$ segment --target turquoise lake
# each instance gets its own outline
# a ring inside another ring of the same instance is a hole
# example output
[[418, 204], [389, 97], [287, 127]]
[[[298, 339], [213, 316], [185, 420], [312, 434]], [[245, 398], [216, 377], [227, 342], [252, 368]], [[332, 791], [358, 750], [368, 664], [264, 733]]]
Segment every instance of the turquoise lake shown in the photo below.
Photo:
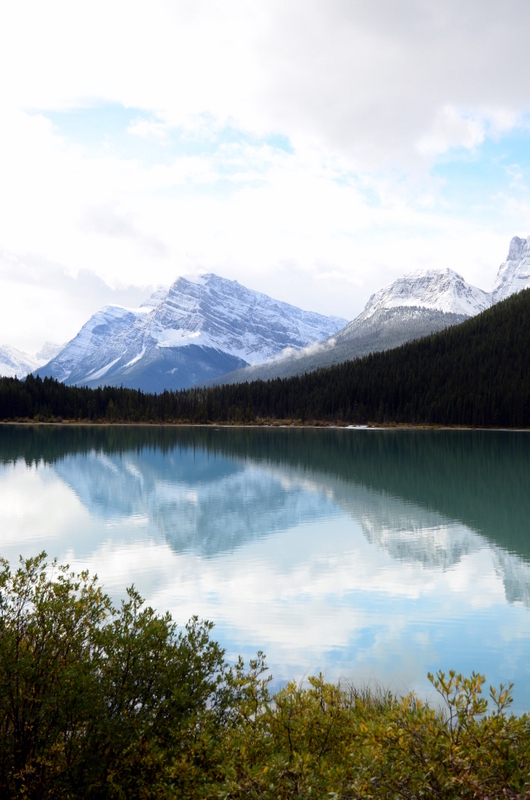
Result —
[[0, 426], [0, 553], [12, 563], [43, 550], [63, 563], [95, 572], [116, 601], [132, 582], [155, 609], [170, 612], [180, 624], [194, 614], [215, 622], [214, 634], [231, 658], [264, 650], [276, 685], [322, 671], [329, 680], [340, 678], [433, 697], [426, 673], [437, 669], [485, 672], [488, 683], [515, 682], [515, 711], [530, 710], [530, 433], [511, 432], [315, 429], [10, 426]]

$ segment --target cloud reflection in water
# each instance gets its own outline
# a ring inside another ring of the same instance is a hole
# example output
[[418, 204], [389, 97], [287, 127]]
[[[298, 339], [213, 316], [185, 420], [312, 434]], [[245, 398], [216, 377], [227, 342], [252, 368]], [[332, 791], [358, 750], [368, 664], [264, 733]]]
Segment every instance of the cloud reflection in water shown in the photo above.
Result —
[[[235, 449], [225, 430], [216, 445], [176, 437], [172, 446], [66, 448], [50, 458], [30, 459], [23, 448], [2, 459], [0, 470], [0, 518], [2, 554], [11, 560], [46, 549], [49, 554], [97, 573], [114, 597], [133, 581], [150, 603], [160, 610], [168, 608], [181, 623], [194, 613], [216, 621], [216, 633], [231, 655], [265, 650], [274, 675], [281, 680], [323, 670], [327, 676], [381, 681], [400, 690], [428, 691], [426, 672], [437, 668], [485, 671], [490, 682], [515, 680], [517, 702], [530, 707], [528, 681], [530, 645], [530, 566], [525, 552], [511, 552], [480, 529], [448, 515], [438, 502], [414, 502], [395, 491], [395, 449], [400, 441], [372, 432], [297, 432], [282, 452], [281, 432], [274, 432], [274, 443], [281, 449], [259, 455], [255, 441]], [[335, 436], [365, 436], [369, 454], [363, 480], [344, 467], [359, 453], [348, 452], [344, 465], [337, 456]], [[369, 477], [375, 447], [379, 452], [382, 473], [390, 471], [389, 491]], [[463, 498], [452, 497], [453, 507], [462, 507]], [[434, 440], [426, 438], [423, 445], [432, 449]], [[407, 486], [417, 480], [410, 471]]]

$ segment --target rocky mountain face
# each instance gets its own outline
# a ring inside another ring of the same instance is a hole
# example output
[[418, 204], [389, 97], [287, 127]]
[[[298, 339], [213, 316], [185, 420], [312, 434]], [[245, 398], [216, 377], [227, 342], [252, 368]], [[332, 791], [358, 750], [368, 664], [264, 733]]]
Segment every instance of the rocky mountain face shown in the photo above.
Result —
[[497, 303], [518, 292], [530, 286], [530, 236], [526, 239], [515, 236], [511, 240], [507, 259], [499, 268], [496, 280], [491, 295], [493, 303]]
[[264, 380], [301, 374], [375, 352], [389, 349], [460, 323], [513, 294], [530, 287], [530, 235], [526, 240], [515, 236], [511, 240], [507, 259], [499, 268], [493, 290], [489, 293], [471, 285], [451, 269], [438, 270], [428, 269], [409, 273], [380, 290], [371, 297], [362, 313], [340, 331], [321, 344], [287, 355], [275, 361], [238, 370], [223, 377], [224, 384], [259, 379]]
[[179, 277], [168, 290], [159, 289], [138, 310], [107, 306], [92, 317], [58, 355], [36, 373], [42, 377], [50, 375], [70, 385], [118, 385], [158, 392], [168, 389], [179, 389], [202, 384], [211, 379], [243, 366], [263, 362], [277, 357], [287, 348], [299, 349], [327, 338], [344, 326], [345, 320], [305, 311], [243, 287], [237, 282], [207, 274], [194, 279]]
[[361, 354], [390, 348], [461, 322], [491, 306], [491, 296], [482, 290], [469, 284], [452, 269], [441, 270], [428, 269], [410, 273], [398, 279], [372, 296], [361, 314], [329, 341], [341, 352], [348, 348], [355, 348]]
[[27, 375], [45, 364], [62, 350], [64, 345], [58, 345], [54, 343], [46, 342], [39, 352], [35, 354], [29, 354], [8, 345], [0, 346], [0, 376], [24, 378]]
[[224, 377], [223, 382], [231, 383], [259, 378], [265, 380], [277, 377], [286, 377], [311, 371], [320, 367], [329, 366], [374, 352], [393, 348], [410, 341], [459, 323], [492, 305], [490, 295], [482, 290], [469, 284], [459, 275], [450, 269], [440, 270], [429, 269], [409, 273], [376, 293], [371, 297], [362, 313], [340, 331], [321, 344], [305, 349], [276, 361], [256, 367], [249, 367]]
[[491, 305], [490, 294], [469, 284], [453, 270], [447, 268], [442, 270], [434, 269], [427, 269], [411, 272], [399, 278], [373, 295], [358, 319], [367, 320], [379, 310], [390, 310], [396, 308], [422, 308], [465, 316], [473, 316]]
[[507, 260], [500, 266], [493, 290], [489, 293], [471, 285], [451, 269], [439, 270], [428, 269], [408, 273], [374, 294], [361, 314], [345, 326], [345, 320], [307, 312], [212, 274], [191, 278], [179, 277], [169, 289], [160, 288], [138, 310], [107, 306], [92, 317], [58, 355], [51, 348], [32, 357], [8, 347], [0, 348], [0, 374], [23, 377], [31, 370], [42, 376], [50, 375], [69, 384], [96, 386], [104, 384], [121, 385], [151, 391], [185, 388], [196, 385], [291, 376], [396, 346], [457, 324], [530, 285], [530, 235], [526, 240], [516, 236], [511, 240]]

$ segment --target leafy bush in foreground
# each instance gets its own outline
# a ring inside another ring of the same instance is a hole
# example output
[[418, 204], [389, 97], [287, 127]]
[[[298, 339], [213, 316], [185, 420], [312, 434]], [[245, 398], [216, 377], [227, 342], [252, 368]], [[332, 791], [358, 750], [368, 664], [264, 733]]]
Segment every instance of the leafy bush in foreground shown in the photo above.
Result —
[[241, 663], [232, 668], [225, 663], [223, 650], [209, 636], [212, 625], [193, 619], [179, 632], [169, 614], [161, 616], [144, 606], [135, 589], [128, 589], [128, 598], [118, 611], [87, 572], [76, 576], [65, 567], [47, 566], [44, 555], [25, 561], [14, 574], [4, 560], [0, 577], [0, 796], [39, 798], [151, 798], [201, 796], [200, 787], [216, 777], [217, 733], [234, 724], [235, 715], [250, 674], [244, 675]]
[[248, 716], [245, 723], [230, 734], [235, 737], [237, 758], [231, 756], [227, 778], [227, 798], [270, 800], [304, 797], [357, 798], [530, 798], [530, 719], [505, 715], [511, 698], [509, 689], [490, 690], [495, 710], [487, 715], [487, 702], [481, 695], [484, 677], [474, 674], [469, 679], [453, 673], [447, 676], [440, 672], [437, 677], [429, 676], [445, 703], [445, 710], [430, 708], [413, 695], [399, 699], [388, 693], [377, 695], [327, 683], [320, 676], [309, 680], [309, 689], [292, 683], [276, 696], [274, 705], [263, 709], [261, 714]]
[[178, 629], [168, 614], [160, 616], [145, 606], [133, 587], [119, 609], [115, 609], [94, 578], [46, 562], [44, 555], [26, 561], [13, 573], [5, 560], [0, 564], [0, 797], [4, 798], [139, 798], [215, 798], [227, 800], [325, 797], [334, 798], [530, 798], [530, 718], [508, 715], [511, 687], [491, 691], [492, 713], [481, 693], [485, 678], [474, 673], [469, 679], [455, 674], [430, 676], [445, 705], [433, 709], [413, 695], [401, 698], [328, 683], [320, 676], [310, 679], [307, 688], [291, 683], [271, 698], [261, 653], [246, 671], [241, 661], [232, 667], [225, 662], [223, 649], [210, 639], [211, 624], [192, 619], [184, 629]]

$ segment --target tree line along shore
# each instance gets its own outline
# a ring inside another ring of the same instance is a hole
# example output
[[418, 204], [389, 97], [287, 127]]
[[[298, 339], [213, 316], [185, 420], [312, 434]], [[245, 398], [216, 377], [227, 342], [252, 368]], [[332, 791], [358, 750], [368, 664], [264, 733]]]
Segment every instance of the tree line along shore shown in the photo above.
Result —
[[0, 420], [119, 422], [210, 423], [251, 423], [287, 421], [299, 424], [390, 424], [523, 428], [530, 427], [530, 290], [525, 290], [457, 326], [400, 347], [295, 377], [150, 394], [138, 390], [109, 386], [93, 389], [65, 385], [51, 378], [0, 378]]

